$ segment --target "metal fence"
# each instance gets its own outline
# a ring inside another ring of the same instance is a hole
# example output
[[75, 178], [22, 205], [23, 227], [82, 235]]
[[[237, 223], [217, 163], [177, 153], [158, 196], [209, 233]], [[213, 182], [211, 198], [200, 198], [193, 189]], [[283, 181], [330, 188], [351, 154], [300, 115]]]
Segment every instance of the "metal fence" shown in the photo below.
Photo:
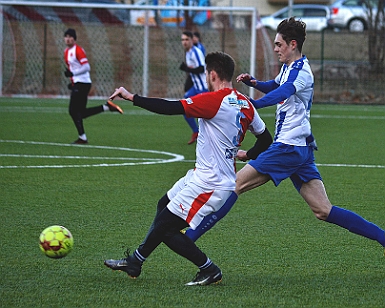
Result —
[[[63, 74], [65, 67], [63, 56], [64, 45], [64, 31], [70, 27], [77, 30], [77, 43], [85, 49], [91, 68], [92, 89], [90, 95], [102, 97], [109, 96], [116, 86], [124, 85], [134, 92], [150, 95], [174, 98], [183, 96], [183, 86], [186, 74], [178, 68], [184, 58], [184, 51], [180, 42], [181, 32], [188, 26], [183, 23], [183, 19], [178, 20], [181, 25], [165, 25], [159, 22], [153, 6], [143, 6], [139, 9], [134, 6], [78, 4], [48, 3], [23, 3], [8, 5], [3, 0], [3, 19], [1, 23], [3, 29], [2, 52], [3, 56], [2, 75], [2, 95], [27, 95], [31, 96], [48, 95], [56, 96], [69, 94], [67, 87], [68, 79]], [[255, 31], [250, 30], [255, 28], [256, 10], [248, 8], [216, 9], [210, 7], [209, 18], [201, 24], [192, 23], [188, 29], [200, 32], [207, 52], [222, 50], [232, 55], [237, 63], [237, 73], [251, 71], [255, 71]], [[196, 12], [205, 12], [205, 8], [196, 8]], [[189, 8], [189, 14], [194, 17], [193, 10]], [[186, 16], [179, 7], [180, 11], [179, 16]], [[174, 7], [166, 7], [170, 10], [177, 12]], [[144, 23], [146, 15], [149, 23]]]
[[[194, 22], [187, 26], [183, 9], [170, 7], [166, 17], [152, 6], [102, 5], [95, 6], [76, 3], [69, 4], [45, 2], [43, 6], [38, 6], [33, 2], [0, 1], [3, 13], [0, 22], [2, 29], [1, 43], [2, 61], [1, 73], [2, 95], [55, 96], [65, 96], [69, 94], [67, 87], [68, 80], [63, 74], [65, 67], [63, 56], [65, 46], [63, 38], [64, 32], [68, 27], [76, 28], [78, 36], [77, 43], [85, 49], [91, 66], [92, 89], [91, 96], [107, 97], [116, 86], [124, 85], [134, 92], [146, 95], [176, 98], [183, 96], [183, 85], [185, 78], [185, 73], [179, 70], [179, 65], [184, 59], [184, 52], [180, 42], [181, 32], [186, 28], [199, 31], [207, 52], [222, 50], [233, 56], [237, 64], [235, 73], [250, 72], [262, 80], [274, 78], [280, 66], [273, 51], [274, 31], [267, 31], [256, 26], [256, 10], [249, 8], [198, 8], [187, 12], [193, 21], [195, 12], [206, 12], [206, 20], [200, 23]], [[322, 32], [308, 32], [303, 51], [309, 59], [315, 76], [315, 102], [383, 104], [385, 100], [383, 86], [385, 79], [383, 74], [372, 75], [368, 61], [368, 33], [352, 33], [345, 31], [335, 32], [328, 30]], [[254, 97], [260, 97], [259, 93], [239, 84], [235, 84], [236, 88]], [[145, 15], [150, 26], [144, 26]]]

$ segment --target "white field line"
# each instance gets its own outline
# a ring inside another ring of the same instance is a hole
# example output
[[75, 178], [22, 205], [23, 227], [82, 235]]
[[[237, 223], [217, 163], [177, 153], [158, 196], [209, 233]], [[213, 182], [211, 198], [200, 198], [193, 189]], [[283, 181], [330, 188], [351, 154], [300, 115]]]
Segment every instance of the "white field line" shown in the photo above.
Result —
[[[14, 140], [0, 140], [0, 143], [15, 143], [24, 144], [43, 145], [67, 147], [79, 147], [105, 149], [120, 151], [130, 151], [146, 153], [153, 153], [163, 155], [168, 155], [172, 157], [171, 159], [154, 158], [146, 157], [132, 158], [134, 157], [116, 157], [108, 156], [110, 157], [90, 156], [70, 156], [48, 155], [16, 154], [12, 154], [0, 153], [0, 157], [26, 158], [49, 159], [63, 159], [104, 160], [121, 160], [126, 162], [110, 164], [112, 163], [87, 164], [51, 165], [15, 165], [11, 166], [7, 165], [0, 165], [0, 169], [38, 168], [64, 168], [87, 167], [105, 167], [128, 166], [136, 165], [166, 163], [177, 162], [194, 163], [194, 160], [185, 160], [184, 156], [172, 153], [159, 151], [126, 148], [118, 147], [85, 145], [87, 146], [67, 144], [42, 142]], [[316, 165], [320, 167], [365, 168], [385, 169], [384, 165], [352, 164], [323, 164], [317, 163]], [[238, 164], [246, 164], [239, 161]]]
[[61, 158], [70, 159], [104, 160], [124, 160], [127, 162], [117, 163], [82, 164], [62, 165], [18, 165], [11, 166], [7, 165], [0, 165], [0, 169], [36, 168], [64, 168], [87, 167], [112, 167], [121, 166], [144, 165], [175, 162], [184, 160], [184, 156], [177, 154], [168, 152], [151, 150], [126, 148], [122, 147], [100, 146], [89, 145], [83, 146], [79, 145], [55, 143], [30, 141], [14, 140], [0, 140], [0, 143], [14, 143], [30, 145], [64, 147], [79, 147], [94, 149], [103, 149], [112, 150], [115, 152], [119, 151], [134, 152], [157, 154], [160, 156], [168, 156], [172, 158], [158, 158], [144, 157], [140, 158], [124, 157], [114, 157], [110, 156], [106, 157], [80, 156], [68, 156], [46, 155], [18, 154], [12, 154], [0, 153], [0, 157], [38, 158], [57, 159]]

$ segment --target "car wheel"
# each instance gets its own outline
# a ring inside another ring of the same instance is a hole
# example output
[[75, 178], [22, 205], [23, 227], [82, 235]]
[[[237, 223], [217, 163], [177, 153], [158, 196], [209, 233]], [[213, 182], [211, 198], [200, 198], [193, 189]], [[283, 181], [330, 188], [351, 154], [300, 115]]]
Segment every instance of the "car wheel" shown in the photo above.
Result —
[[348, 25], [348, 28], [350, 32], [363, 32], [365, 29], [365, 24], [363, 20], [359, 19], [354, 19], [350, 21]]

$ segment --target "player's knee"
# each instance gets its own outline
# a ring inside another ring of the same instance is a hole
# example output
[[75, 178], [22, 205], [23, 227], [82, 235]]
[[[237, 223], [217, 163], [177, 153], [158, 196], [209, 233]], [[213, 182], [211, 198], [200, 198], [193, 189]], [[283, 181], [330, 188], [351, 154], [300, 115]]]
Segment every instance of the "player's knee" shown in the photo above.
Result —
[[247, 187], [246, 183], [238, 181], [236, 183], [236, 187], [234, 191], [238, 196], [243, 193], [247, 191], [248, 190]]
[[320, 220], [325, 221], [329, 215], [330, 211], [329, 207], [325, 207], [327, 206], [323, 207], [320, 207], [316, 209], [312, 209], [313, 211], [313, 213], [318, 220]]

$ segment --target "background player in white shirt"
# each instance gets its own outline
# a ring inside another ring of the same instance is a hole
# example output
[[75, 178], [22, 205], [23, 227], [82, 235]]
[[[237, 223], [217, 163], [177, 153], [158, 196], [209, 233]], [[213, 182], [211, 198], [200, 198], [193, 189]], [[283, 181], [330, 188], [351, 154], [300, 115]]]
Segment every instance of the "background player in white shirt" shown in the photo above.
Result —
[[[206, 51], [204, 45], [201, 43], [200, 34], [199, 32], [193, 32], [193, 42], [194, 46], [198, 47], [202, 52], [204, 56], [206, 55]], [[184, 86], [184, 91], [187, 92], [193, 85], [193, 83], [191, 77], [189, 73], [187, 73], [187, 77]], [[188, 144], [190, 144], [189, 142]]]
[[88, 117], [105, 111], [109, 111], [123, 113], [122, 109], [118, 106], [109, 101], [103, 105], [87, 108], [88, 95], [91, 88], [90, 67], [86, 54], [83, 48], [76, 44], [77, 35], [74, 29], [68, 28], [64, 34], [64, 40], [67, 47], [64, 52], [64, 58], [67, 68], [64, 73], [66, 77], [71, 78], [71, 83], [67, 86], [71, 90], [71, 94], [69, 106], [69, 113], [75, 125], [78, 132], [78, 139], [73, 142], [75, 144], [87, 144], [88, 142], [83, 123], [83, 119]]
[[229, 55], [221, 52], [207, 54], [206, 61], [206, 77], [210, 92], [177, 101], [172, 101], [156, 98], [148, 98], [133, 94], [121, 87], [114, 92], [110, 98], [120, 97], [134, 102], [135, 105], [160, 114], [185, 114], [190, 117], [198, 118], [200, 129], [197, 142], [195, 168], [187, 172], [186, 176], [177, 181], [174, 185], [158, 202], [156, 216], [143, 243], [136, 249], [134, 253], [121, 260], [105, 260], [105, 265], [115, 270], [125, 271], [129, 276], [136, 277], [140, 275], [143, 262], [155, 249], [162, 242], [175, 252], [191, 261], [200, 269], [197, 275], [188, 285], [205, 285], [218, 282], [222, 277], [222, 272], [195, 244], [192, 240], [179, 231], [189, 226], [193, 228], [199, 225], [204, 217], [220, 209], [226, 200], [234, 192], [236, 175], [235, 164], [235, 156], [247, 130], [249, 130], [258, 138], [255, 147], [262, 151], [268, 147], [272, 141], [271, 136], [262, 120], [248, 98], [234, 89], [231, 82], [234, 72], [235, 62]]
[[[198, 94], [203, 93], [208, 91], [206, 82], [205, 73], [205, 58], [203, 53], [198, 47], [194, 46], [193, 39], [193, 33], [190, 31], [184, 31], [181, 36], [182, 45], [185, 51], [185, 61], [180, 65], [180, 69], [188, 73], [191, 80], [192, 85], [187, 90], [186, 87], [188, 82], [188, 78], [185, 83], [185, 92], [184, 98], [190, 97]], [[198, 134], [198, 127], [195, 118], [184, 115], [185, 120], [189, 125], [193, 132], [188, 144], [192, 144], [196, 141]]]
[[[291, 18], [282, 21], [277, 28], [277, 33], [274, 41], [275, 47], [274, 49], [283, 65], [276, 79], [265, 82], [258, 81], [248, 74], [242, 74], [237, 77], [237, 81], [241, 81], [267, 94], [252, 104], [257, 108], [276, 105], [276, 124], [274, 142], [268, 149], [246, 165], [237, 174], [237, 183], [236, 194], [240, 194], [262, 185], [271, 180], [277, 187], [282, 180], [290, 178], [295, 187], [318, 219], [341, 226], [354, 233], [376, 241], [385, 247], [385, 237], [384, 230], [351, 211], [332, 205], [329, 200], [320, 174], [314, 161], [313, 146], [309, 141], [313, 141], [310, 123], [310, 111], [312, 103], [314, 78], [308, 60], [302, 54], [302, 47], [306, 37], [306, 24]], [[194, 231], [189, 230], [191, 238], [195, 240], [208, 230], [197, 227], [198, 234], [194, 234]], [[243, 160], [248, 159], [245, 151], [239, 150], [237, 157]], [[230, 208], [237, 198], [228, 202], [221, 209]]]

